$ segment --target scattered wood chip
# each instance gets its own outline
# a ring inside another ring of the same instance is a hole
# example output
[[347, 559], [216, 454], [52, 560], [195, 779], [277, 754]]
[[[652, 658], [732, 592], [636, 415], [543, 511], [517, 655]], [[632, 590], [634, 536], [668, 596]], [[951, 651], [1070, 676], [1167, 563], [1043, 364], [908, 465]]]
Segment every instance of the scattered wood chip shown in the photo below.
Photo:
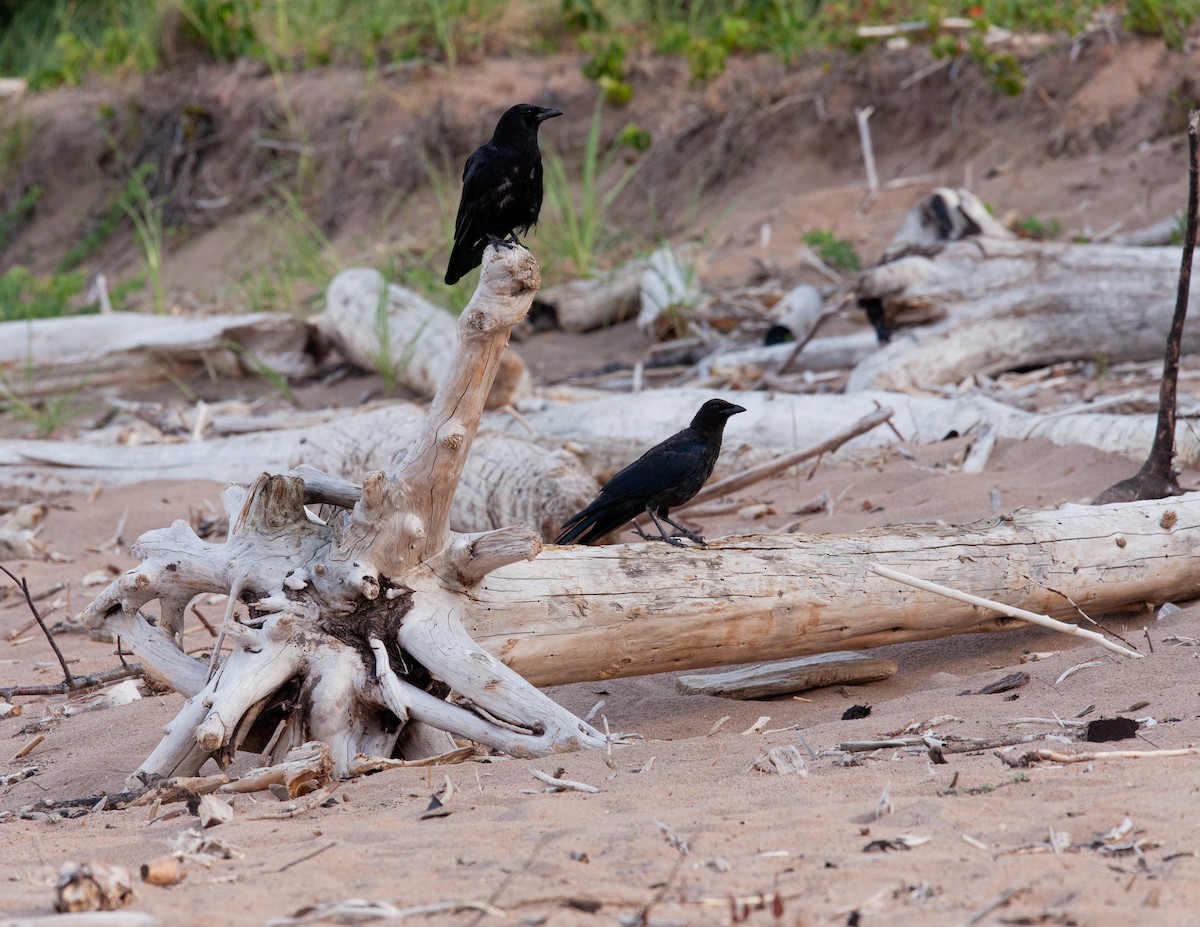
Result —
[[1055, 656], [1060, 652], [1054, 651], [1047, 651], [1043, 652], [1033, 652], [1022, 655], [1021, 660], [1022, 663], [1029, 663], [1038, 662]]
[[181, 859], [174, 855], [167, 855], [156, 859], [144, 864], [140, 867], [140, 874], [142, 881], [150, 884], [162, 886], [177, 884], [185, 879], [187, 875], [187, 870]]
[[753, 734], [761, 733], [771, 718], [771, 716], [760, 716], [756, 722], [744, 731], [742, 733], [743, 736]]
[[903, 834], [895, 837], [872, 840], [863, 847], [863, 852], [869, 853], [874, 852], [884, 852], [896, 850], [908, 850], [928, 842], [933, 838], [908, 834]]
[[1108, 742], [1134, 738], [1137, 734], [1140, 724], [1134, 719], [1120, 717], [1108, 719], [1097, 719], [1087, 723], [1085, 738], [1086, 742]]
[[227, 802], [212, 794], [207, 794], [199, 798], [197, 813], [200, 819], [201, 826], [206, 829], [227, 823], [233, 819], [234, 813], [232, 806]]
[[5, 775], [0, 775], [0, 787], [8, 786], [32, 777], [40, 772], [40, 766], [32, 765], [24, 768], [18, 772]]
[[784, 774], [796, 774], [803, 778], [808, 778], [808, 770], [805, 762], [798, 748], [792, 745], [775, 746], [753, 762], [746, 770], [756, 769], [762, 772]]
[[133, 899], [132, 877], [128, 869], [92, 862], [67, 862], [60, 868], [55, 888], [55, 911], [66, 913], [115, 910], [127, 904]]
[[719, 732], [732, 717], [727, 715], [719, 718], [712, 726], [706, 735], [707, 736], [712, 736]]
[[885, 786], [883, 789], [874, 811], [874, 819], [878, 820], [890, 815], [894, 812], [894, 807], [890, 799], [890, 786]]
[[1027, 685], [1030, 680], [1030, 675], [1025, 672], [1017, 672], [1004, 677], [980, 688], [975, 694], [986, 695], [1001, 693]]
[[19, 716], [22, 712], [22, 707], [0, 699], [0, 719], [11, 716]]
[[669, 826], [663, 822], [659, 821], [655, 825], [667, 842], [680, 853], [681, 856], [686, 856], [689, 852], [688, 844]]

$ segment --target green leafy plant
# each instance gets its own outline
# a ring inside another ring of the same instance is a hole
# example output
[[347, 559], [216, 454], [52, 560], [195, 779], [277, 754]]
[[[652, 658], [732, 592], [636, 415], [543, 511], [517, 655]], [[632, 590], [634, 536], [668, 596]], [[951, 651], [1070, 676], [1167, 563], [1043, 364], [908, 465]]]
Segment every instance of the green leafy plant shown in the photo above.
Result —
[[861, 268], [859, 258], [851, 242], [837, 237], [832, 230], [815, 230], [804, 234], [803, 239], [817, 254], [824, 262], [837, 269], [849, 271], [857, 271]]
[[1057, 218], [1052, 218], [1047, 221], [1043, 221], [1036, 216], [1030, 216], [1016, 224], [1012, 230], [1021, 237], [1038, 240], [1056, 239], [1060, 237], [1062, 233], [1061, 224]]
[[85, 284], [85, 276], [82, 272], [39, 277], [24, 267], [17, 266], [9, 269], [0, 279], [0, 321], [28, 320], [57, 317], [85, 312], [96, 311], [95, 306], [76, 308]]
[[142, 251], [147, 281], [150, 291], [153, 311], [157, 314], [166, 313], [166, 300], [162, 269], [163, 251], [163, 208], [150, 193], [146, 185], [146, 179], [153, 171], [152, 165], [141, 165], [131, 173], [126, 189], [118, 203], [133, 224], [136, 238]]
[[596, 102], [584, 150], [580, 177], [576, 184], [569, 178], [565, 162], [559, 153], [550, 147], [545, 151], [545, 194], [553, 216], [552, 242], [573, 265], [576, 273], [587, 276], [595, 269], [596, 255], [606, 227], [609, 210], [614, 200], [632, 179], [641, 163], [637, 162], [627, 166], [607, 189], [603, 189], [602, 179], [616, 163], [623, 147], [618, 143], [601, 152], [601, 128], [604, 99], [602, 94]]

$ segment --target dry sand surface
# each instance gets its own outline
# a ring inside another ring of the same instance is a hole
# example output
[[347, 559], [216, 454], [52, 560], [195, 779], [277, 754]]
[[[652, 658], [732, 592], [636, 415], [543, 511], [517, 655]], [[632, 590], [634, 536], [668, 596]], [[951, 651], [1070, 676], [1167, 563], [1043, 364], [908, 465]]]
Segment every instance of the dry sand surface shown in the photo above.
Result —
[[[668, 675], [560, 687], [551, 694], [579, 714], [599, 700], [613, 730], [639, 732], [645, 742], [597, 753], [391, 771], [344, 783], [332, 803], [287, 819], [270, 793], [235, 798], [235, 820], [209, 832], [242, 851], [236, 859], [189, 865], [186, 881], [171, 888], [139, 885], [133, 907], [173, 924], [260, 924], [316, 903], [365, 898], [405, 906], [444, 902], [486, 902], [504, 912], [415, 915], [405, 922], [437, 924], [1007, 924], [1200, 925], [1199, 757], [1117, 760], [1012, 769], [990, 751], [950, 755], [942, 766], [915, 748], [808, 760], [808, 778], [749, 770], [770, 747], [798, 743], [796, 729], [818, 754], [846, 741], [884, 737], [933, 718], [938, 734], [1002, 739], [1018, 732], [1072, 734], [1055, 723], [1010, 724], [1015, 718], [1149, 717], [1136, 739], [1116, 744], [1043, 744], [1013, 747], [1015, 757], [1039, 745], [1068, 752], [1176, 749], [1200, 741], [1200, 648], [1167, 638], [1200, 639], [1200, 608], [1190, 606], [1160, 622], [1149, 612], [1105, 623], [1126, 639], [1152, 653], [1136, 663], [1037, 628], [887, 648], [901, 671], [887, 682], [759, 702], [678, 696]], [[960, 439], [916, 449], [915, 461], [894, 454], [870, 466], [819, 470], [811, 481], [791, 476], [760, 486], [752, 498], [771, 501], [781, 513], [824, 488], [838, 500], [833, 516], [814, 516], [802, 529], [818, 534], [911, 520], [967, 521], [991, 515], [994, 488], [1004, 509], [1082, 500], [1132, 470], [1130, 462], [1084, 448], [1056, 448], [1038, 441], [1000, 445], [984, 476], [957, 474]], [[35, 777], [0, 790], [0, 808], [11, 813], [46, 796], [61, 798], [116, 791], [156, 742], [182, 701], [174, 693], [63, 719], [61, 698], [23, 698], [23, 715], [0, 721], [0, 775], [38, 765]], [[96, 860], [133, 868], [169, 852], [177, 835], [197, 822], [186, 814], [152, 821], [141, 807], [51, 822], [8, 816], [0, 824], [0, 911], [16, 917], [50, 913], [54, 872], [67, 860]], [[10, 562], [36, 592], [56, 581], [70, 582], [72, 611], [87, 598], [79, 579], [95, 569], [133, 565], [126, 547], [117, 556], [87, 552], [108, 539], [127, 508], [126, 539], [216, 502], [219, 485], [161, 483], [60, 500], [47, 520], [42, 540], [71, 559], [66, 563]], [[41, 636], [7, 639], [29, 616], [11, 591], [0, 604], [0, 677], [4, 684], [57, 681], [59, 673]], [[113, 646], [66, 634], [59, 638], [77, 673], [114, 665]], [[598, 794], [546, 793], [529, 772], [534, 768], [597, 786]], [[997, 695], [966, 694], [1019, 669], [1031, 674], [1028, 685]], [[792, 520], [783, 513], [750, 526], [732, 519], [703, 525], [709, 536]], [[420, 817], [449, 778], [455, 789], [442, 817]], [[35, 726], [47, 737], [27, 758], [9, 762]], [[1129, 818], [1133, 829], [1112, 848], [1100, 838]], [[872, 706], [866, 719], [841, 720], [855, 703]], [[663, 825], [688, 846], [685, 855], [667, 840]], [[763, 715], [771, 716], [761, 733], [744, 733]], [[197, 625], [189, 640], [202, 647], [208, 635]], [[906, 836], [919, 846], [881, 850]], [[1039, 662], [1021, 664], [1029, 652], [1052, 652]], [[1099, 660], [1057, 683], [1065, 669]]]
[[[236, 858], [189, 864], [187, 879], [174, 887], [139, 886], [132, 907], [174, 925], [262, 924], [314, 904], [361, 898], [400, 906], [474, 902], [492, 908], [411, 916], [404, 923], [439, 925], [968, 925], [1200, 925], [1200, 756], [1009, 767], [989, 749], [934, 765], [923, 749], [810, 757], [807, 778], [761, 773], [751, 765], [771, 747], [806, 742], [817, 753], [931, 722], [938, 735], [1004, 739], [1019, 733], [1073, 735], [1072, 719], [1147, 718], [1136, 739], [1114, 744], [1043, 743], [1013, 747], [1010, 758], [1042, 745], [1065, 751], [1170, 750], [1200, 741], [1200, 607], [1189, 606], [1160, 622], [1147, 610], [1104, 624], [1149, 654], [1138, 662], [1038, 629], [887, 648], [901, 671], [886, 682], [753, 703], [677, 695], [671, 675], [559, 687], [550, 694], [581, 715], [601, 699], [612, 730], [638, 732], [645, 740], [611, 752], [391, 771], [343, 784], [330, 804], [293, 815], [269, 793], [235, 798], [235, 819], [209, 832], [240, 851]], [[1029, 93], [999, 100], [978, 77], [937, 72], [906, 86], [923, 62], [890, 53], [783, 73], [777, 62], [734, 62], [714, 84], [690, 88], [682, 65], [639, 62], [633, 105], [610, 114], [612, 134], [631, 121], [654, 132], [653, 154], [619, 203], [625, 220], [662, 208], [671, 235], [705, 234], [708, 282], [741, 284], [764, 275], [792, 284], [812, 274], [796, 251], [802, 232], [828, 228], [852, 242], [866, 264], [876, 259], [913, 203], [934, 184], [967, 185], [1001, 213], [1060, 220], [1064, 237], [1132, 230], [1167, 216], [1182, 204], [1186, 159], [1177, 117], [1200, 51], [1169, 57], [1159, 44], [1093, 34], [1072, 54], [1064, 47], [1033, 66]], [[17, 814], [37, 800], [115, 793], [157, 742], [182, 700], [173, 693], [63, 718], [61, 697], [18, 698], [24, 713], [0, 721], [0, 776], [36, 765], [38, 774], [0, 790], [0, 921], [50, 913], [54, 876], [64, 861], [90, 860], [136, 868], [166, 853], [197, 818], [129, 809], [51, 821]], [[551, 127], [562, 148], [585, 137], [594, 93], [573, 58], [490, 61], [432, 81], [424, 72], [381, 77], [370, 118], [359, 122], [362, 75], [331, 70], [295, 75], [291, 92], [310, 135], [358, 139], [328, 156], [347, 169], [320, 219], [343, 246], [378, 226], [381, 206], [420, 164], [414, 139], [463, 156], [486, 134], [496, 101], [554, 93], [570, 113]], [[1087, 448], [1001, 442], [982, 476], [957, 473], [965, 442], [958, 438], [851, 467], [771, 480], [745, 495], [776, 509], [758, 522], [716, 518], [700, 526], [709, 538], [787, 525], [797, 504], [826, 489], [836, 501], [833, 515], [807, 516], [800, 530], [819, 535], [907, 521], [967, 522], [1016, 509], [1085, 500], [1135, 470], [1137, 464]], [[99, 587], [81, 588], [85, 574], [135, 564], [128, 550], [96, 554], [127, 510], [123, 539], [217, 507], [216, 483], [161, 483], [56, 499], [39, 539], [68, 560], [6, 562], [38, 592], [63, 581], [71, 594], [52, 622], [78, 611]], [[51, 121], [36, 140], [48, 191], [22, 247], [37, 268], [52, 266], [60, 242], [112, 179], [97, 175], [97, 91], [87, 88], [38, 97], [32, 106]], [[247, 213], [206, 226], [168, 255], [167, 285], [205, 293], [262, 267], [263, 215]], [[271, 74], [193, 74], [177, 91], [209, 90], [229, 141], [212, 167], [216, 181], [234, 192], [258, 181], [247, 151], [260, 101], [278, 93]], [[631, 327], [580, 339], [545, 334], [518, 346], [541, 383], [634, 356], [644, 345]], [[11, 637], [29, 618], [11, 588], [0, 601], [0, 685], [57, 682], [60, 670], [37, 631]], [[869, 103], [881, 178], [901, 182], [865, 209], [854, 109]], [[114, 646], [69, 633], [58, 637], [76, 673], [115, 666]], [[598, 793], [544, 792], [531, 767], [598, 787]], [[433, 214], [429, 191], [411, 196], [396, 219], [404, 230]], [[1021, 669], [1030, 682], [1002, 695], [967, 694]], [[455, 786], [444, 816], [421, 817], [448, 780]], [[117, 238], [100, 257], [113, 264], [135, 252]], [[708, 181], [703, 215], [688, 224], [703, 175]], [[190, 617], [188, 641], [199, 650], [211, 639]], [[38, 730], [46, 737], [25, 759], [9, 760]], [[854, 704], [872, 706], [867, 718], [841, 720]], [[170, 96], [151, 80], [143, 95]], [[1128, 834], [1102, 840], [1129, 819]]]

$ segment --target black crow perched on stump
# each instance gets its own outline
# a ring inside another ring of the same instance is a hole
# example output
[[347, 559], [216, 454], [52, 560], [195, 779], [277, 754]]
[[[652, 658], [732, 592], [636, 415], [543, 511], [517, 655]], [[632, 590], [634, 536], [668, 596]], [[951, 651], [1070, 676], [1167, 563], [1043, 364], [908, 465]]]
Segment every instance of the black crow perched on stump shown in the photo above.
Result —
[[451, 285], [481, 263], [484, 250], [490, 240], [516, 239], [516, 232], [526, 233], [537, 221], [543, 198], [543, 170], [537, 138], [538, 126], [547, 119], [562, 115], [562, 111], [528, 104], [519, 104], [506, 111], [499, 121], [491, 139], [472, 153], [464, 166], [462, 194], [456, 220], [454, 242], [445, 277], [446, 284]]
[[704, 539], [668, 518], [669, 508], [683, 505], [698, 493], [711, 474], [720, 452], [725, 424], [730, 416], [747, 410], [743, 407], [718, 398], [703, 403], [688, 427], [661, 442], [618, 473], [602, 487], [595, 500], [565, 523], [556, 544], [594, 543], [642, 513], [649, 514], [659, 531], [659, 538], [642, 534], [643, 538], [665, 541], [676, 546], [684, 546], [676, 537], [668, 535], [662, 523], [666, 522], [693, 541], [704, 545]]

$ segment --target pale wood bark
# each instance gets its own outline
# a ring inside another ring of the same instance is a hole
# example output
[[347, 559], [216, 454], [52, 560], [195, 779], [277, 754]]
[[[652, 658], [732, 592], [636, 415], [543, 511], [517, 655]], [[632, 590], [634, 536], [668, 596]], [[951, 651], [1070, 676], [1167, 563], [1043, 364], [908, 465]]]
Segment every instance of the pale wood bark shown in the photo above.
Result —
[[[142, 781], [195, 774], [210, 757], [225, 766], [261, 719], [280, 732], [266, 752], [275, 760], [306, 740], [327, 743], [333, 774], [346, 776], [360, 754], [388, 757], [402, 744], [401, 731], [410, 724], [429, 726], [518, 756], [602, 746], [609, 738], [560, 707], [471, 640], [459, 618], [487, 571], [538, 554], [541, 540], [527, 528], [462, 538], [451, 529], [451, 505], [512, 327], [526, 314], [540, 280], [537, 264], [523, 247], [488, 248], [477, 292], [460, 318], [455, 354], [422, 425], [408, 447], [394, 451], [385, 469], [369, 473], [353, 506], [318, 524], [303, 509], [309, 495], [303, 476], [259, 476], [249, 488], [232, 487], [222, 496], [231, 524], [225, 544], [204, 543], [184, 522], [142, 536], [134, 548], [143, 562], [114, 581], [80, 616], [91, 627], [108, 627], [188, 698], [135, 778]], [[195, 594], [221, 591], [246, 604], [250, 615], [240, 622], [231, 610], [221, 629], [232, 649], [214, 670], [178, 650], [183, 611]], [[314, 479], [314, 493], [350, 501], [345, 484]], [[430, 677], [447, 685], [459, 700], [452, 703], [429, 693]], [[423, 756], [440, 742], [422, 734], [415, 749]], [[157, 598], [161, 613], [153, 626], [142, 611]]]
[[[380, 370], [390, 366], [396, 383], [423, 396], [432, 396], [454, 357], [456, 323], [451, 313], [412, 291], [390, 283], [385, 294], [383, 276], [371, 268], [357, 268], [339, 273], [329, 285], [325, 310], [320, 319], [321, 328], [351, 362], [366, 370]], [[519, 356], [510, 350], [502, 356], [487, 402], [487, 408], [500, 408], [531, 392], [532, 383], [527, 368]]]
[[879, 577], [868, 570], [873, 562], [959, 590], [1068, 621], [1079, 614], [1062, 592], [1092, 616], [1200, 596], [1200, 577], [1192, 567], [1200, 538], [1200, 492], [1170, 499], [1102, 506], [1068, 505], [1049, 512], [1023, 512], [966, 526], [904, 526], [837, 535], [710, 539], [707, 549], [676, 550], [649, 543], [603, 547], [550, 547], [534, 561], [506, 566], [485, 578], [462, 617], [474, 639], [536, 685], [547, 685], [744, 663], [879, 646], [956, 634], [1024, 628], [1025, 623]]
[[[544, 441], [553, 441], [572, 450], [593, 474], [605, 479], [659, 441], [681, 428], [704, 401], [718, 395], [742, 405], [748, 410], [729, 420], [714, 477], [719, 480], [737, 471], [769, 461], [783, 451], [813, 446], [884, 405], [895, 410], [891, 428], [879, 428], [865, 432], [828, 456], [833, 460], [848, 460], [902, 440], [917, 444], [940, 441], [952, 430], [964, 435], [989, 423], [1000, 438], [1019, 439], [1042, 437], [1060, 445], [1082, 444], [1141, 460], [1152, 443], [1156, 425], [1155, 416], [1094, 413], [1067, 415], [1030, 413], [979, 395], [965, 395], [950, 399], [882, 391], [864, 391], [846, 395], [791, 395], [684, 387], [656, 390], [650, 403], [645, 394], [573, 393], [570, 401], [546, 401], [526, 410], [522, 416]], [[1200, 438], [1182, 422], [1176, 429], [1177, 462], [1191, 466], [1200, 463]], [[525, 425], [511, 421], [499, 423], [518, 434]]]
[[648, 259], [640, 258], [628, 262], [606, 274], [592, 278], [573, 280], [541, 291], [535, 299], [532, 315], [536, 327], [555, 327], [567, 332], [580, 333], [590, 331], [621, 322], [636, 315], [639, 309], [639, 293], [641, 278], [648, 266]]
[[[89, 491], [94, 485], [119, 486], [154, 480], [209, 480], [246, 483], [262, 472], [281, 472], [306, 464], [329, 472], [313, 478], [338, 477], [357, 500], [363, 475], [386, 466], [397, 447], [404, 448], [416, 437], [423, 416], [419, 408], [405, 402], [358, 415], [330, 413], [335, 420], [314, 426], [191, 442], [128, 446], [25, 440], [0, 441], [0, 489], [42, 497], [52, 491]], [[451, 509], [451, 528], [465, 532], [487, 531], [519, 523], [535, 526], [547, 539], [556, 536], [563, 522], [592, 499], [600, 486], [571, 453], [541, 446], [524, 434], [492, 431], [480, 435], [473, 446]], [[492, 420], [507, 425], [509, 416]]]
[[[1179, 257], [1178, 248], [1140, 248], [978, 237], [946, 244], [932, 256], [909, 254], [864, 272], [856, 288], [859, 301], [880, 300], [885, 317], [893, 319], [914, 313], [943, 319], [933, 326], [904, 333], [856, 366], [847, 380], [847, 391], [870, 389], [918, 390], [926, 386], [956, 383], [976, 372], [991, 375], [1019, 367], [1104, 356], [1114, 362], [1160, 358], [1173, 312]], [[1200, 329], [1184, 330], [1183, 352], [1200, 352]]]
[[216, 376], [242, 376], [255, 373], [255, 360], [289, 378], [309, 376], [316, 367], [306, 348], [311, 336], [308, 323], [293, 315], [263, 313], [239, 316], [172, 317], [127, 312], [0, 323], [0, 370], [8, 389], [27, 397], [45, 396], [79, 389], [113, 386], [138, 386], [185, 378], [201, 368]]
[[681, 675], [676, 680], [676, 690], [683, 695], [705, 695], [748, 700], [774, 697], [820, 687], [843, 684], [860, 684], [889, 678], [899, 670], [895, 661], [846, 652], [834, 652], [819, 655], [734, 668], [723, 672], [698, 675]]

